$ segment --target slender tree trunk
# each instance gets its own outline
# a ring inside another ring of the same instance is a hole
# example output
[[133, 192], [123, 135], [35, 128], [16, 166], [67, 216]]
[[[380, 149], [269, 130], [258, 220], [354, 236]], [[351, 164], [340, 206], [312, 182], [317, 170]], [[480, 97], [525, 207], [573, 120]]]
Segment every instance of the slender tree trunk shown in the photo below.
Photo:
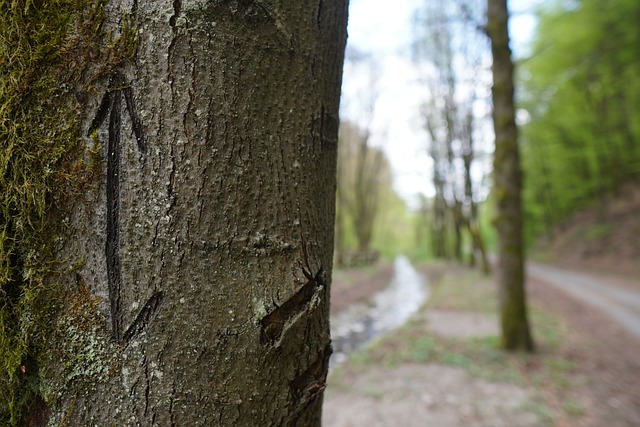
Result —
[[345, 209], [344, 204], [341, 200], [339, 195], [340, 189], [337, 190], [336, 205], [335, 230], [334, 257], [335, 263], [337, 267], [345, 267], [345, 257], [344, 230], [344, 215], [343, 210]]
[[436, 185], [436, 194], [433, 207], [433, 217], [431, 229], [433, 253], [436, 258], [447, 259], [450, 255], [448, 249], [446, 230], [446, 203], [443, 196], [438, 190], [439, 187], [441, 192], [442, 190], [441, 186]]
[[461, 263], [463, 262], [462, 246], [463, 242], [463, 236], [462, 232], [465, 225], [465, 219], [462, 210], [462, 202], [455, 196], [454, 199], [450, 205], [448, 205], [448, 210], [452, 218], [451, 225], [453, 232], [453, 256], [455, 260]]
[[[44, 413], [55, 423], [76, 426], [253, 426], [264, 425], [319, 426], [323, 393], [331, 350], [328, 322], [334, 224], [335, 169], [340, 88], [346, 32], [347, 0], [294, 2], [286, 1], [112, 0], [105, 5], [105, 25], [118, 29], [125, 11], [138, 35], [137, 55], [81, 94], [86, 113], [82, 126], [83, 135], [91, 134], [104, 161], [85, 202], [77, 204], [70, 221], [75, 226], [71, 237], [62, 244], [61, 256], [84, 261], [73, 276], [77, 287], [59, 323], [57, 344], [64, 356], [52, 362], [45, 380], [56, 392], [40, 399], [25, 419], [35, 420]], [[76, 365], [64, 365], [70, 356]]]
[[513, 67], [509, 44], [507, 0], [488, 0], [488, 17], [487, 30], [491, 39], [493, 59], [493, 117], [496, 141], [494, 165], [495, 192], [498, 206], [496, 223], [499, 239], [499, 279], [502, 335], [502, 345], [509, 350], [532, 351], [533, 345], [528, 322], [524, 276], [523, 227], [521, 201], [522, 174], [520, 167], [517, 128], [515, 122]]
[[357, 240], [358, 252], [363, 255], [371, 252], [371, 243], [378, 214], [379, 208], [379, 197], [381, 190], [381, 179], [383, 155], [380, 151], [372, 147], [369, 142], [370, 136], [368, 128], [364, 133], [362, 139], [358, 141], [358, 147], [356, 156], [356, 175], [354, 184], [354, 195], [355, 213], [352, 218]]

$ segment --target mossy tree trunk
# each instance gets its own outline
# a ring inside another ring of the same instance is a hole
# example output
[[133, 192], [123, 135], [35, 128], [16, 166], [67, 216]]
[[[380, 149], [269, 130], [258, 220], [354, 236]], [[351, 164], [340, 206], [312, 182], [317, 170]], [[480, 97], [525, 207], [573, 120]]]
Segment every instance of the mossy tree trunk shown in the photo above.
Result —
[[513, 66], [509, 44], [507, 0], [488, 0], [488, 10], [487, 31], [491, 39], [493, 62], [493, 85], [492, 89], [494, 130], [495, 130], [494, 185], [497, 202], [497, 217], [495, 221], [498, 233], [499, 249], [499, 262], [498, 275], [500, 294], [502, 346], [508, 350], [533, 351], [533, 345], [528, 321], [524, 275], [523, 226], [521, 202], [522, 173], [520, 166], [517, 129], [515, 121]]
[[[339, 99], [346, 31], [347, 1], [289, 1], [113, 0], [106, 3], [103, 26], [120, 32], [126, 25], [137, 33], [137, 52], [129, 59], [91, 82], [90, 88], [77, 95], [82, 105], [82, 133], [88, 148], [103, 159], [84, 195], [69, 214], [67, 239], [57, 242], [58, 259], [83, 262], [73, 272], [51, 345], [56, 350], [46, 367], [40, 365], [42, 388], [22, 422], [106, 426], [320, 425], [322, 398], [331, 350], [328, 319], [333, 244], [335, 179]], [[90, 54], [76, 60], [91, 61]]]

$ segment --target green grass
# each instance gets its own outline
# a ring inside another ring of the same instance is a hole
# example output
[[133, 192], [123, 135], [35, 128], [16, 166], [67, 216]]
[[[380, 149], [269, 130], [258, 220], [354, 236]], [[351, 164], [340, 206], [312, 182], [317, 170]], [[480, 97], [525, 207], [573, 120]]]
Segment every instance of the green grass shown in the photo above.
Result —
[[443, 309], [480, 312], [485, 313], [496, 313], [498, 309], [497, 298], [498, 294], [496, 284], [491, 278], [484, 275], [479, 271], [460, 267], [452, 270], [450, 265], [447, 272], [440, 281], [431, 284], [431, 293], [429, 301], [429, 307]]
[[586, 231], [585, 235], [585, 239], [589, 242], [593, 242], [601, 239], [611, 234], [614, 230], [614, 224], [594, 224]]
[[563, 402], [563, 408], [567, 415], [574, 417], [579, 417], [585, 415], [585, 408], [581, 404], [570, 399], [568, 399]]

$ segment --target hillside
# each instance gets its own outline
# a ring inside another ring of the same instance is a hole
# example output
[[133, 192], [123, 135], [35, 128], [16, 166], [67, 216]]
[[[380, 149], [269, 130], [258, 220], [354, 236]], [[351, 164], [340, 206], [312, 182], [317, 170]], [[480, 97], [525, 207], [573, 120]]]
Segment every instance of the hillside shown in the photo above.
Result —
[[531, 258], [544, 262], [558, 264], [571, 268], [590, 271], [597, 271], [620, 274], [640, 279], [640, 186], [627, 185], [620, 190], [618, 195], [601, 200], [590, 208], [576, 214], [557, 228], [548, 236], [539, 240], [531, 252]]

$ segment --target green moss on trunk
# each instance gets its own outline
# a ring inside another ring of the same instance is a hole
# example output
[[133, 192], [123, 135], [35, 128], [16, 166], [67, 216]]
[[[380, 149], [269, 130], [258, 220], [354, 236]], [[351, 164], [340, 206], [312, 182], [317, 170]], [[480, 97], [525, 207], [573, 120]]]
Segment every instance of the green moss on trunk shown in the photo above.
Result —
[[105, 0], [13, 0], [0, 2], [0, 136], [0, 425], [17, 425], [24, 409], [36, 396], [46, 396], [41, 363], [48, 355], [47, 339], [52, 336], [55, 316], [64, 304], [64, 288], [59, 284], [61, 275], [68, 273], [68, 261], [64, 265], [55, 258], [55, 245], [64, 237], [68, 215], [73, 200], [83, 192], [94, 176], [96, 158], [87, 153], [86, 143], [81, 134], [81, 114], [80, 95], [97, 79], [107, 74], [135, 53], [135, 31], [126, 23], [117, 37], [105, 33], [103, 26]]

